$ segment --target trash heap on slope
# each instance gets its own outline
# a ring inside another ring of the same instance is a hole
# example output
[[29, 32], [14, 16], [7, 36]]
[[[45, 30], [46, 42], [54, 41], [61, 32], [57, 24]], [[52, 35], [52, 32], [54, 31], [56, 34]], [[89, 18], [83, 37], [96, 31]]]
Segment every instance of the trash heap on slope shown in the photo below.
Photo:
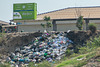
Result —
[[54, 60], [60, 60], [65, 53], [66, 50], [68, 45], [71, 43], [73, 43], [72, 41], [67, 38], [65, 33], [59, 32], [61, 33], [45, 33], [41, 36], [34, 39], [36, 40], [31, 40], [33, 41], [29, 44], [28, 44], [25, 46], [18, 48], [16, 48], [15, 53], [11, 53], [11, 54], [7, 59], [7, 61], [11, 63], [12, 64], [19, 64], [23, 63], [26, 64], [30, 62], [38, 63], [43, 61], [44, 60], [48, 60], [46, 61], [52, 62]]

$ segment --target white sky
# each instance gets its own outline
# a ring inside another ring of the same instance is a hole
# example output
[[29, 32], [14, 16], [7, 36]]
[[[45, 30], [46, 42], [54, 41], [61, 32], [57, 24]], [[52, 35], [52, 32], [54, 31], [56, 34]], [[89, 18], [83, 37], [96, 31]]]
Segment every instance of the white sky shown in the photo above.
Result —
[[96, 6], [100, 6], [100, 0], [0, 0], [0, 20], [4, 21], [9, 22], [9, 20], [13, 19], [13, 4], [16, 3], [35, 3], [33, 2], [37, 3], [37, 9], [38, 13], [43, 13], [51, 11], [65, 8], [70, 7], [81, 7]]

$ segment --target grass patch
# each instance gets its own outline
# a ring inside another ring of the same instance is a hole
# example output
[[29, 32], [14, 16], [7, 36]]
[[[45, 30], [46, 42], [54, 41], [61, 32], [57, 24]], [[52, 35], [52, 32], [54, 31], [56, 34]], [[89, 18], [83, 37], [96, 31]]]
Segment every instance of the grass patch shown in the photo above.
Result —
[[28, 67], [52, 67], [52, 64], [47, 61], [44, 61], [42, 62], [38, 64], [39, 63], [36, 64], [32, 62], [29, 63]]
[[90, 53], [86, 56], [87, 60], [86, 58], [87, 61], [95, 56], [96, 56], [96, 52], [91, 52], [93, 53]]
[[[55, 67], [62, 67], [66, 66], [67, 67], [69, 65], [73, 65], [73, 67], [80, 67], [86, 64], [87, 64], [87, 60], [88, 60], [96, 55], [94, 54], [96, 53], [92, 52], [90, 53], [85, 54], [75, 57], [75, 58], [64, 61], [60, 64]], [[80, 58], [85, 58], [87, 59], [77, 60], [78, 59], [82, 59]]]
[[75, 66], [73, 67], [82, 67], [82, 66], [87, 64], [87, 62], [82, 61], [80, 62]]
[[5, 38], [6, 33], [0, 33], [0, 43], [2, 43], [2, 42]]
[[[67, 67], [67, 66], [71, 66], [71, 67], [82, 67], [84, 65], [87, 64], [90, 59], [97, 56], [100, 56], [100, 36], [99, 37], [94, 37], [94, 38], [92, 38], [90, 40], [88, 40], [85, 46], [80, 46], [78, 48], [79, 49], [79, 52], [77, 53], [70, 54], [70, 51], [69, 50], [67, 50], [66, 54], [69, 54], [69, 56], [68, 57], [66, 57], [68, 60], [62, 61], [60, 64], [57, 65], [56, 67]], [[100, 59], [98, 60], [100, 62]], [[73, 59], [72, 57], [74, 57]], [[77, 59], [79, 59], [77, 60]], [[72, 58], [72, 59], [71, 58]]]
[[100, 59], [97, 59], [98, 62], [100, 62]]
[[0, 67], [10, 67], [10, 64], [0, 64]]
[[0, 33], [0, 37], [6, 36], [5, 35], [6, 33]]

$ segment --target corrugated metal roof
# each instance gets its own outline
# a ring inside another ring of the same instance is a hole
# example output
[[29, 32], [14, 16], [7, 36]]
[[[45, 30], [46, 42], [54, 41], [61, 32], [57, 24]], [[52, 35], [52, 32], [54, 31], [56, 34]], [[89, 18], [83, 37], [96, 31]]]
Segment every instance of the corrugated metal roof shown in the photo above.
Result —
[[0, 24], [7, 24], [8, 25], [10, 23], [0, 20]]
[[66, 8], [58, 10], [48, 12], [40, 14], [38, 14], [37, 19], [38, 20], [43, 20], [44, 16], [50, 16], [51, 19], [67, 19], [78, 18], [79, 15], [80, 17], [80, 15], [84, 17], [85, 18], [100, 18], [100, 6], [95, 6], [97, 7], [74, 7]]
[[4, 25], [6, 26], [1, 26], [4, 27], [14, 27], [18, 25]]

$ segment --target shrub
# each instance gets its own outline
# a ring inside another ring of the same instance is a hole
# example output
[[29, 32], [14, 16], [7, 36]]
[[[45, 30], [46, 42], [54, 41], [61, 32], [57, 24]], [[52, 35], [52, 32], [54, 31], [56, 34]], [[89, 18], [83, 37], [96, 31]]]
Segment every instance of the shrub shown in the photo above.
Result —
[[83, 28], [83, 25], [84, 21], [83, 16], [79, 16], [76, 23], [76, 27], [80, 30], [84, 29]]
[[89, 30], [93, 33], [95, 33], [97, 29], [96, 26], [96, 24], [92, 23], [90, 23], [89, 26]]
[[84, 54], [87, 53], [88, 50], [87, 47], [80, 47], [82, 48], [78, 48], [80, 49], [79, 52], [80, 54]]
[[65, 53], [66, 53], [66, 56], [70, 56], [71, 54], [71, 50], [69, 49], [67, 49]]
[[38, 64], [38, 66], [36, 67], [51, 67], [51, 64], [47, 61], [43, 61], [42, 63]]
[[28, 66], [29, 67], [35, 67], [35, 64], [32, 62], [30, 62]]
[[75, 57], [79, 55], [76, 53], [72, 53], [74, 54], [70, 55], [70, 57]]
[[95, 49], [95, 47], [100, 47], [100, 36], [98, 37], [94, 37], [96, 38], [89, 40], [91, 41], [88, 41], [86, 45], [90, 48]]

